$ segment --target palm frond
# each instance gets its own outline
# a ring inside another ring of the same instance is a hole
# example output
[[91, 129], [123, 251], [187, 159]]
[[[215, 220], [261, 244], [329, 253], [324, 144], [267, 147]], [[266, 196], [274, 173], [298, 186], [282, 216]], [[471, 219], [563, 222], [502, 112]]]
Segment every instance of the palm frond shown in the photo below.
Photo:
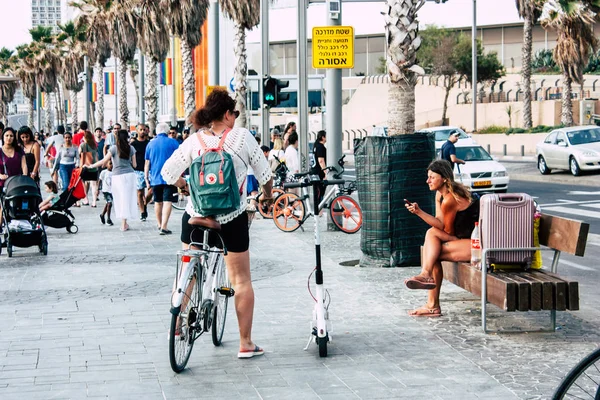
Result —
[[260, 20], [260, 0], [249, 0], [245, 1], [231, 0], [218, 0], [221, 8], [229, 18], [237, 22], [246, 29], [251, 29], [259, 24]]

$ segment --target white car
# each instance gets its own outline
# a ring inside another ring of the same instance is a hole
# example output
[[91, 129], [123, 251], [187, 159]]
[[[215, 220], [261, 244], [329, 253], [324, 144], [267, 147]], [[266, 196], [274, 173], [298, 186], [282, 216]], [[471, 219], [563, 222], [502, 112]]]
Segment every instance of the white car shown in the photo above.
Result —
[[582, 171], [595, 170], [600, 170], [600, 127], [592, 126], [578, 126], [580, 127], [561, 128], [550, 132], [543, 141], [537, 144], [536, 149], [538, 168], [541, 174], [545, 175], [550, 173], [552, 169], [558, 169], [569, 170], [575, 176], [581, 175]]
[[491, 157], [483, 147], [476, 145], [460, 145], [456, 144], [456, 154], [457, 158], [464, 160], [466, 164], [455, 164], [455, 180], [471, 188], [472, 192], [485, 192], [506, 193], [508, 189], [509, 177], [505, 167]]

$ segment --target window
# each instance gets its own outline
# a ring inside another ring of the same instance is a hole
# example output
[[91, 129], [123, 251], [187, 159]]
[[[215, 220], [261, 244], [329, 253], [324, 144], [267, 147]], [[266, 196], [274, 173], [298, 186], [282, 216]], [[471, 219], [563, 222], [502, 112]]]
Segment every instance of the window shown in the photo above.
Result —
[[566, 145], [566, 137], [564, 133], [563, 132], [559, 132], [556, 139], [556, 144], [565, 143]]
[[544, 143], [550, 144], [554, 144], [556, 139], [557, 133], [558, 132], [554, 132], [549, 135], [548, 135], [544, 141]]

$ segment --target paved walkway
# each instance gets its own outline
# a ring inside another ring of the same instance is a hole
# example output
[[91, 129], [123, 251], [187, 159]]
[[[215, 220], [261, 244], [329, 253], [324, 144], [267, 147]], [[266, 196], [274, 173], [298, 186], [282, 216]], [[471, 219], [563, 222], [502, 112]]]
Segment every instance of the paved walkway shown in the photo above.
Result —
[[[407, 310], [422, 304], [426, 293], [406, 290], [402, 280], [417, 272], [417, 268], [375, 269], [340, 266], [340, 262], [360, 259], [359, 236], [327, 231], [323, 234], [324, 278], [332, 299], [330, 309], [334, 331], [329, 358], [319, 358], [316, 347], [302, 351], [308, 337], [312, 306], [306, 283], [313, 266], [312, 222], [307, 223], [307, 232], [282, 233], [268, 220], [256, 220], [251, 229], [252, 270], [256, 294], [254, 340], [267, 351], [264, 357], [248, 360], [237, 360], [237, 327], [234, 309], [230, 307], [223, 346], [216, 349], [205, 336], [197, 342], [186, 370], [178, 376], [169, 368], [167, 338], [169, 318], [169, 301], [178, 240], [180, 211], [172, 217], [173, 236], [158, 236], [154, 221], [131, 223], [132, 231], [122, 233], [116, 227], [102, 226], [97, 215], [100, 209], [74, 208], [80, 232], [72, 236], [64, 230], [49, 229], [49, 256], [43, 257], [33, 249], [16, 249], [13, 259], [0, 258], [0, 399], [190, 399], [194, 398], [289, 399], [547, 399], [560, 379], [576, 362], [600, 343], [598, 320], [590, 323], [577, 313], [559, 313], [560, 330], [552, 334], [484, 335], [480, 329], [479, 300], [452, 284], [446, 284], [441, 298], [445, 316], [433, 320], [409, 318]], [[532, 325], [546, 322], [547, 314], [503, 313], [492, 307], [491, 323], [499, 320], [510, 325]]]

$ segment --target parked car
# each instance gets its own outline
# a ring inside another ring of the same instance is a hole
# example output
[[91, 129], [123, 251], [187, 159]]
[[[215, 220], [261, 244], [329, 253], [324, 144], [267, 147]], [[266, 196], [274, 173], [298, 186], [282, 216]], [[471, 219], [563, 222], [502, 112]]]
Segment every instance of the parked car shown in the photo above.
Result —
[[[464, 144], [465, 145], [472, 145], [477, 143], [469, 135], [460, 128], [456, 127], [448, 126], [441, 126], [437, 127], [432, 127], [420, 130], [419, 132], [426, 132], [435, 134], [435, 146], [436, 150], [440, 149], [444, 143], [452, 133], [459, 132], [460, 134], [458, 142], [455, 144], [456, 146]], [[376, 126], [372, 128], [371, 136], [388, 136], [388, 128], [385, 126]]]
[[509, 177], [505, 167], [498, 162], [494, 160], [484, 148], [478, 145], [456, 144], [456, 156], [460, 159], [465, 160], [465, 164], [455, 165], [455, 180], [471, 188], [472, 192], [485, 192], [506, 193], [508, 189]]
[[569, 170], [575, 176], [581, 175], [582, 171], [600, 170], [600, 128], [595, 126], [581, 126], [577, 127], [562, 128], [552, 131], [545, 137], [544, 141], [537, 144], [536, 149], [538, 168], [541, 174], [545, 175], [550, 173], [552, 169], [556, 169]]

